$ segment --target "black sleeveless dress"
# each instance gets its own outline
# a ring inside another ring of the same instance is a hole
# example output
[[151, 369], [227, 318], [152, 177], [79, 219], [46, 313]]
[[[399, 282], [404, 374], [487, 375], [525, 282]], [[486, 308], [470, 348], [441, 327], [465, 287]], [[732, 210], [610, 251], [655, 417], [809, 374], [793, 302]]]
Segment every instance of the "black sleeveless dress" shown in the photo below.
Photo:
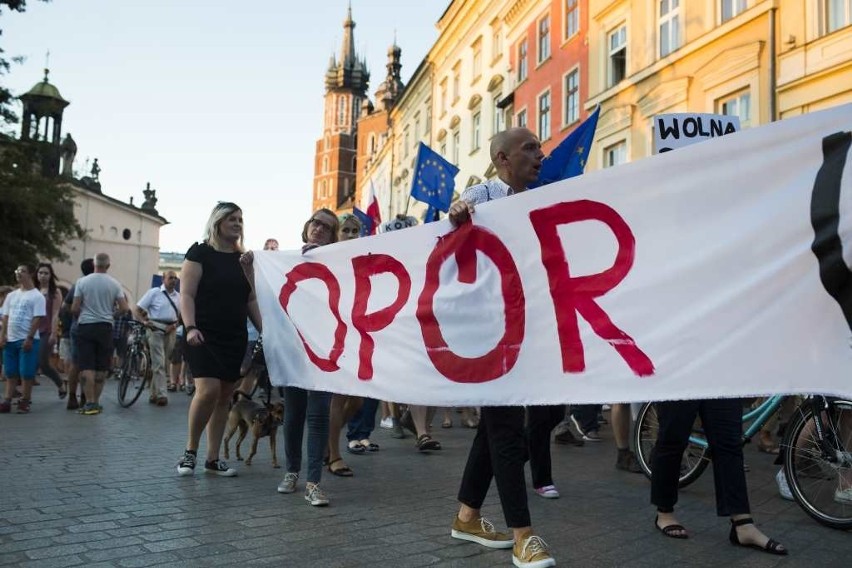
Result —
[[194, 243], [186, 254], [185, 259], [202, 265], [202, 274], [195, 297], [196, 326], [204, 336], [204, 343], [197, 346], [185, 344], [185, 356], [193, 376], [201, 378], [215, 378], [233, 383], [240, 379], [240, 367], [246, 352], [248, 339], [246, 324], [248, 313], [247, 304], [251, 289], [239, 262], [240, 252], [227, 253], [217, 251], [205, 243]]

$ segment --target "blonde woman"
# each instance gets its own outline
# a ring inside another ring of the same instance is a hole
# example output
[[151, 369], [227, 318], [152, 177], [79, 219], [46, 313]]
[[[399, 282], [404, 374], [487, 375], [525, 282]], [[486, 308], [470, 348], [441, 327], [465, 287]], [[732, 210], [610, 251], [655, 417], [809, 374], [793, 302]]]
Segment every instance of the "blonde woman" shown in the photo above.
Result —
[[238, 472], [218, 458], [228, 411], [235, 384], [240, 378], [240, 368], [247, 345], [246, 318], [250, 318], [257, 328], [261, 329], [260, 315], [252, 287], [240, 263], [243, 246], [243, 218], [241, 209], [234, 203], [220, 201], [212, 211], [207, 223], [204, 242], [192, 245], [186, 255], [181, 272], [181, 312], [185, 327], [186, 348], [184, 355], [194, 378], [195, 392], [188, 414], [188, 438], [185, 452], [177, 467], [179, 475], [193, 475], [201, 433], [207, 429], [207, 445], [204, 472], [232, 478]]

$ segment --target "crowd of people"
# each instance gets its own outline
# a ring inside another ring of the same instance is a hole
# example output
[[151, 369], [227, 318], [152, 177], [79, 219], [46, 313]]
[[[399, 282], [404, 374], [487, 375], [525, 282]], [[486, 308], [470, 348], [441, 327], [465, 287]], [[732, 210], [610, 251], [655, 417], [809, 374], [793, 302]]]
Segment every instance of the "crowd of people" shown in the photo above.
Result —
[[[180, 476], [194, 474], [202, 435], [206, 433], [204, 472], [230, 478], [238, 472], [219, 457], [230, 404], [253, 391], [246, 361], [263, 324], [255, 293], [253, 253], [243, 247], [243, 213], [237, 204], [222, 201], [215, 206], [206, 225], [204, 239], [188, 249], [180, 274], [180, 292], [176, 291], [177, 273], [165, 272], [162, 286], [152, 288], [137, 302], [131, 316], [146, 325], [153, 372], [149, 401], [161, 407], [168, 404], [167, 392], [195, 387], [187, 418], [187, 442], [176, 468]], [[450, 527], [450, 537], [497, 549], [512, 549], [512, 564], [522, 568], [544, 568], [556, 564], [543, 537], [534, 530], [527, 499], [525, 464], [530, 463], [534, 494], [550, 500], [560, 496], [551, 473], [551, 443], [577, 445], [600, 442], [601, 405], [558, 406], [507, 406], [466, 409], [462, 424], [476, 429], [457, 494], [459, 506]], [[60, 398], [68, 396], [68, 408], [80, 407], [84, 415], [98, 415], [105, 378], [113, 363], [115, 324], [131, 313], [121, 286], [107, 274], [110, 257], [98, 253], [63, 300], [49, 264], [20, 266], [15, 274], [18, 285], [3, 301], [0, 337], [6, 381], [0, 412], [9, 412], [17, 396], [17, 412], [28, 413], [37, 368], [56, 385]], [[304, 499], [312, 506], [328, 506], [330, 499], [320, 486], [324, 470], [342, 478], [356, 475], [341, 453], [340, 439], [345, 435], [345, 451], [354, 455], [380, 451], [372, 436], [381, 404], [380, 427], [390, 428], [394, 437], [404, 437], [406, 429], [414, 434], [416, 451], [428, 453], [442, 450], [431, 428], [438, 408], [381, 401], [287, 386], [283, 389], [285, 474], [276, 491], [286, 494], [296, 493], [304, 472]], [[651, 503], [656, 507], [655, 526], [666, 538], [685, 539], [690, 533], [675, 517], [681, 459], [696, 415], [702, 419], [712, 453], [718, 516], [730, 518], [730, 542], [781, 556], [788, 550], [756, 528], [750, 512], [741, 445], [741, 400], [670, 401], [659, 406], [660, 429], [652, 462]], [[526, 128], [513, 128], [494, 135], [489, 152], [497, 175], [493, 180], [467, 188], [447, 212], [454, 227], [470, 222], [478, 205], [525, 191], [537, 178], [544, 157], [538, 138]], [[303, 253], [361, 235], [359, 219], [321, 209], [313, 213], [302, 228]], [[630, 405], [614, 404], [610, 416], [617, 448], [615, 467], [626, 472], [641, 472], [629, 447]], [[508, 532], [499, 531], [480, 511], [493, 480], [496, 486]], [[49, 354], [58, 338], [66, 379], [54, 370]], [[441, 427], [453, 427], [452, 411], [445, 408]], [[269, 238], [263, 248], [277, 251], [278, 241]], [[77, 375], [84, 386], [77, 400]]]

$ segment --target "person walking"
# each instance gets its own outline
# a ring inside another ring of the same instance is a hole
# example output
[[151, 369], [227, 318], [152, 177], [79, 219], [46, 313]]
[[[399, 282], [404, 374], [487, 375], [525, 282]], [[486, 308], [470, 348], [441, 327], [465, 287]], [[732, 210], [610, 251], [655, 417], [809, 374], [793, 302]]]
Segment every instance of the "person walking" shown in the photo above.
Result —
[[166, 393], [169, 380], [169, 365], [176, 338], [176, 331], [180, 318], [180, 294], [176, 291], [177, 274], [170, 270], [163, 273], [162, 284], [147, 291], [137, 303], [135, 314], [136, 319], [144, 324], [151, 331], [146, 334], [151, 360], [153, 376], [150, 388], [149, 402], [158, 406], [165, 406], [169, 403]]
[[185, 357], [193, 377], [195, 393], [189, 408], [187, 441], [185, 450], [177, 465], [177, 473], [182, 476], [193, 475], [202, 431], [207, 430], [207, 445], [204, 472], [227, 477], [237, 476], [237, 471], [218, 458], [235, 384], [240, 380], [240, 369], [247, 346], [246, 319], [250, 318], [258, 330], [262, 329], [261, 318], [252, 286], [240, 262], [243, 251], [243, 211], [233, 202], [219, 202], [208, 217], [203, 243], [194, 243], [187, 252], [181, 271], [182, 291], [180, 299], [180, 308], [185, 330]]
[[[468, 458], [458, 495], [460, 507], [452, 525], [451, 537], [475, 542], [491, 548], [513, 548], [513, 564], [520, 568], [543, 568], [556, 565], [544, 540], [533, 532], [528, 505], [524, 469], [527, 453], [524, 419], [526, 410], [521, 406], [482, 407], [479, 425]], [[525, 191], [528, 185], [536, 181], [544, 157], [539, 139], [527, 128], [513, 128], [496, 134], [491, 141], [490, 156], [498, 177], [485, 183], [468, 187], [449, 210], [449, 220], [455, 228], [470, 221], [476, 205]], [[512, 530], [512, 535], [497, 532], [492, 524], [482, 517], [480, 510], [493, 478], [495, 479], [506, 523]]]
[[40, 322], [39, 334], [41, 339], [39, 343], [39, 367], [42, 373], [52, 381], [57, 388], [59, 398], [64, 399], [68, 393], [66, 384], [52, 364], [51, 357], [54, 348], [59, 340], [58, 326], [60, 321], [58, 316], [62, 301], [62, 296], [58, 288], [55, 274], [50, 263], [39, 263], [37, 269], [37, 281], [39, 290], [45, 298], [46, 304], [46, 315]]
[[75, 284], [73, 302], [70, 310], [78, 317], [77, 339], [78, 363], [83, 387], [87, 401], [80, 412], [84, 415], [97, 415], [103, 411], [100, 400], [107, 374], [111, 368], [114, 348], [113, 337], [114, 312], [117, 304], [119, 313], [129, 312], [128, 302], [119, 282], [107, 274], [110, 264], [110, 257], [105, 253], [98, 253], [94, 259], [94, 273], [82, 278]]
[[0, 413], [9, 413], [19, 383], [21, 383], [22, 393], [16, 412], [23, 414], [30, 412], [33, 385], [38, 361], [40, 336], [39, 331], [40, 323], [46, 312], [45, 299], [35, 286], [36, 268], [30, 265], [24, 264], [18, 266], [14, 274], [19, 287], [8, 294], [0, 311], [2, 318], [2, 330], [0, 330], [0, 348], [3, 352], [3, 365], [6, 377], [5, 398], [0, 404]]

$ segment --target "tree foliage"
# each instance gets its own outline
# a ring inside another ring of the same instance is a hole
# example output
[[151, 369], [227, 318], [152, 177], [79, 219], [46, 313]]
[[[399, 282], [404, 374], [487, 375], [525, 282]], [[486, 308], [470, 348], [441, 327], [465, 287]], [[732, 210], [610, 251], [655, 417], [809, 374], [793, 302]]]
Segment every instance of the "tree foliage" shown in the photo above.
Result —
[[[32, 263], [39, 260], [65, 259], [61, 247], [67, 240], [83, 238], [85, 233], [74, 216], [74, 191], [66, 180], [59, 178], [46, 178], [41, 175], [42, 156], [39, 149], [40, 144], [21, 142], [0, 133], [0, 283], [14, 282], [13, 269], [21, 263]], [[19, 121], [14, 109], [15, 95], [0, 83], [0, 124], [8, 128]], [[23, 12], [26, 8], [26, 0], [0, 0], [0, 17], [7, 11]], [[4, 50], [0, 46], [0, 77], [8, 74], [15, 58], [9, 59]]]
[[85, 233], [74, 216], [74, 191], [67, 180], [60, 178], [47, 178], [40, 175], [41, 156], [36, 144], [25, 144], [3, 137], [0, 141], [0, 244], [0, 283], [13, 281], [13, 269], [22, 263], [33, 263], [39, 260], [63, 260], [68, 257], [60, 250], [67, 240], [84, 238]]

